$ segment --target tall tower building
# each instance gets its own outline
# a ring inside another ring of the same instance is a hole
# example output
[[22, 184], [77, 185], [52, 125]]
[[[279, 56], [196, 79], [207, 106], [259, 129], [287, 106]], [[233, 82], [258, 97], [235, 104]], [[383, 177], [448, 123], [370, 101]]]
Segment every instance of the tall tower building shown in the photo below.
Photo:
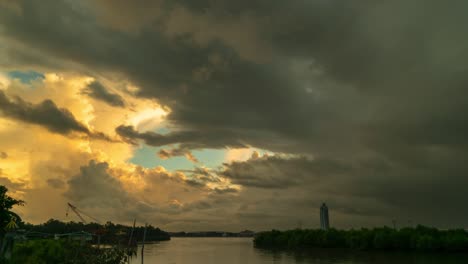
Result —
[[324, 202], [320, 208], [320, 221], [321, 229], [326, 230], [330, 229], [329, 228], [329, 219], [328, 208]]

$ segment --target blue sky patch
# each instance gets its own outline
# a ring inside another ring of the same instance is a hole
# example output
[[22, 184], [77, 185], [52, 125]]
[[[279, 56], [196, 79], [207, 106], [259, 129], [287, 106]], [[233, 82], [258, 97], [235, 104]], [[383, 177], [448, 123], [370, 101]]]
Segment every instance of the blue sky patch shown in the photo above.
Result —
[[221, 165], [224, 161], [225, 157], [227, 151], [224, 149], [206, 149], [202, 150], [197, 150], [192, 152], [192, 153], [201, 163], [207, 167], [214, 168]]
[[43, 79], [46, 77], [41, 73], [33, 71], [10, 71], [12, 72], [8, 72], [8, 76], [13, 79], [18, 79], [23, 83], [28, 84], [35, 80], [39, 79]]
[[155, 132], [159, 134], [163, 135], [167, 134], [171, 132], [168, 128], [164, 127], [159, 127], [161, 128], [158, 128]]
[[201, 166], [203, 165], [207, 167], [214, 168], [221, 165], [224, 160], [226, 150], [221, 150], [209, 149], [193, 151], [192, 153], [200, 162], [198, 165], [188, 160], [183, 156], [170, 158], [165, 160], [158, 157], [157, 153], [164, 148], [160, 147], [143, 146], [136, 150], [134, 155], [130, 162], [148, 168], [152, 168], [158, 166], [162, 166], [166, 169], [170, 171], [181, 170], [189, 170], [194, 168], [197, 166]]

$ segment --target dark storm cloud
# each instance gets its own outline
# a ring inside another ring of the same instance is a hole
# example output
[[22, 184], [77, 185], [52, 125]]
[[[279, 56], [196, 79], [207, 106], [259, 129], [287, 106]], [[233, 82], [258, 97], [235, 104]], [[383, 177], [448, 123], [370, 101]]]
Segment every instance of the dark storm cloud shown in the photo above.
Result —
[[[165, 38], [163, 34], [156, 32], [149, 34], [128, 35], [120, 32], [105, 29], [94, 23], [95, 19], [88, 13], [83, 13], [79, 6], [74, 6], [67, 3], [57, 3], [53, 1], [44, 1], [41, 6], [33, 1], [22, 1], [22, 16], [7, 9], [2, 10], [1, 23], [16, 25], [8, 28], [9, 33], [16, 38], [26, 43], [35, 39], [39, 41], [35, 47], [52, 52], [57, 51], [63, 55], [73, 57], [76, 61], [88, 64], [95, 64], [104, 70], [129, 71], [135, 74], [136, 79], [143, 84], [154, 86], [155, 91], [144, 89], [141, 94], [169, 98], [162, 93], [180, 94], [183, 89], [180, 85], [191, 80], [193, 70], [207, 61], [207, 56], [212, 48], [196, 46], [190, 38], [181, 36], [173, 40]], [[42, 17], [41, 10], [53, 11], [50, 16]], [[59, 14], [67, 14], [66, 22]], [[40, 34], [34, 30], [46, 30]], [[36, 19], [41, 19], [41, 23], [35, 23]], [[67, 45], [73, 43], [78, 45]]]
[[45, 100], [38, 104], [32, 104], [25, 101], [18, 97], [12, 98], [8, 98], [4, 92], [0, 90], [0, 109], [3, 115], [7, 117], [19, 120], [24, 122], [36, 124], [43, 126], [53, 132], [64, 134], [67, 134], [73, 131], [89, 134], [91, 133], [85, 126], [75, 119], [71, 112], [63, 108], [61, 109], [57, 107], [53, 101], [49, 100]]
[[[179, 129], [164, 135], [151, 132], [140, 132], [129, 126], [119, 126], [116, 133], [132, 142], [139, 140], [154, 146], [177, 145], [174, 152], [180, 154], [193, 149], [253, 146], [270, 150], [314, 157], [314, 159], [273, 157], [226, 165], [224, 175], [245, 188], [239, 194], [253, 198], [235, 200], [250, 206], [252, 199], [260, 204], [259, 215], [268, 215], [269, 203], [282, 206], [276, 214], [298, 213], [305, 208], [297, 207], [294, 194], [301, 194], [306, 201], [328, 200], [335, 201], [339, 210], [358, 216], [376, 214], [385, 217], [395, 214], [406, 215], [439, 225], [459, 225], [468, 219], [461, 201], [468, 200], [460, 186], [466, 186], [467, 125], [468, 42], [465, 11], [468, 6], [467, 1], [339, 1], [303, 0], [283, 1], [160, 1], [145, 10], [141, 2], [135, 3], [101, 1], [99, 9], [94, 10], [92, 1], [87, 8], [70, 2], [40, 1], [19, 1], [21, 12], [0, 9], [0, 20], [8, 48], [13, 49], [13, 43], [21, 43], [26, 49], [17, 60], [29, 65], [42, 62], [30, 54], [45, 54], [63, 63], [55, 66], [76, 67], [65, 62], [74, 61], [102, 74], [120, 72], [141, 88], [136, 96], [155, 99], [172, 109], [168, 119]], [[238, 43], [234, 41], [242, 33], [231, 29], [244, 20], [249, 22], [244, 32], [252, 30], [249, 41]], [[258, 52], [267, 51], [262, 59], [245, 56], [245, 45]], [[106, 14], [125, 12], [130, 15], [111, 16], [100, 22], [102, 10], [112, 10]], [[129, 28], [116, 19], [133, 18]], [[270, 193], [278, 191], [276, 200], [264, 198]], [[307, 190], [312, 190], [320, 196], [306, 195]], [[13, 62], [17, 53], [8, 52]], [[426, 199], [436, 200], [429, 207]]]
[[[68, 13], [67, 23], [57, 23], [57, 19], [50, 17], [44, 18], [40, 24], [33, 22], [39, 15], [39, 10], [47, 6], [46, 2], [39, 5], [33, 2], [25, 1], [22, 17], [7, 13], [1, 18], [4, 23], [10, 24], [7, 34], [23, 42], [37, 42], [36, 48], [45, 49], [51, 52], [59, 51], [62, 55], [84, 63], [108, 70], [124, 71], [141, 86], [140, 96], [153, 97], [169, 105], [174, 110], [169, 118], [194, 128], [198, 134], [206, 134], [207, 130], [214, 130], [218, 133], [212, 140], [219, 138], [223, 141], [227, 140], [226, 131], [230, 131], [233, 137], [242, 137], [259, 145], [273, 145], [275, 141], [282, 146], [288, 145], [289, 141], [265, 140], [293, 133], [302, 136], [311, 132], [309, 126], [303, 127], [304, 123], [313, 118], [319, 119], [323, 109], [319, 109], [310, 102], [301, 88], [291, 86], [292, 77], [285, 72], [286, 68], [279, 64], [271, 65], [261, 65], [241, 59], [232, 48], [218, 42], [212, 42], [206, 45], [197, 44], [188, 36], [179, 36], [170, 38], [157, 31], [149, 31], [145, 34], [131, 35], [105, 29], [91, 23], [92, 19], [87, 19], [85, 15], [62, 3], [52, 5], [53, 14]], [[82, 45], [66, 45], [71, 42]], [[36, 32], [43, 32], [39, 37]], [[281, 147], [270, 146], [277, 149]]]
[[220, 174], [234, 181], [233, 183], [249, 187], [283, 189], [293, 186], [302, 185], [306, 183], [313, 183], [317, 184], [331, 175], [344, 175], [350, 172], [350, 167], [337, 161], [329, 160], [310, 160], [304, 157], [293, 157], [289, 158], [277, 156], [267, 156], [260, 158], [252, 158], [245, 162], [234, 162], [224, 164], [225, 168]]
[[[468, 169], [466, 156], [459, 156], [455, 161], [453, 155], [436, 150], [422, 159], [427, 159], [427, 163], [414, 163], [408, 164], [404, 158], [401, 162], [383, 160], [373, 157], [351, 161], [325, 160], [312, 160], [304, 158], [272, 157], [265, 157], [226, 164], [224, 169], [217, 173], [221, 176], [228, 177], [234, 183], [243, 186], [244, 192], [257, 193], [261, 190], [277, 190], [278, 196], [274, 204], [283, 204], [290, 208], [318, 208], [321, 201], [326, 201], [333, 206], [333, 211], [346, 215], [377, 217], [402, 221], [410, 220], [421, 223], [432, 224], [446, 227], [453, 226], [464, 226], [463, 221], [468, 215], [456, 208], [462, 208], [468, 196], [463, 190], [468, 182], [463, 172]], [[426, 205], [426, 201], [431, 201], [430, 206]]]
[[[247, 146], [240, 141], [242, 140], [236, 140], [236, 138], [227, 136], [226, 138], [230, 138], [229, 142], [215, 136], [222, 132], [214, 131], [204, 133], [193, 130], [171, 132], [167, 134], [161, 134], [153, 132], [147, 132], [141, 133], [135, 130], [134, 126], [125, 126], [123, 125], [116, 128], [116, 132], [123, 138], [133, 142], [136, 140], [143, 140], [147, 145], [156, 146], [162, 146], [179, 143], [180, 146], [171, 150], [171, 153], [164, 151], [161, 152], [162, 156], [176, 156], [185, 154], [190, 149], [212, 148], [235, 147], [244, 147]], [[233, 134], [227, 131], [225, 132], [232, 135]]]
[[91, 136], [91, 137], [106, 140], [110, 140], [107, 136], [99, 132], [92, 132], [84, 125], [77, 120], [75, 118], [71, 112], [64, 108], [60, 108], [51, 100], [47, 99], [38, 104], [34, 104], [24, 101], [22, 98], [18, 97], [9, 98], [3, 91], [0, 91], [0, 112], [3, 116], [27, 123], [39, 125], [47, 129], [52, 132], [66, 135], [75, 132], [82, 133]]
[[104, 102], [112, 106], [119, 107], [124, 107], [125, 103], [123, 99], [120, 95], [113, 93], [109, 92], [107, 88], [103, 86], [100, 82], [96, 81], [90, 83], [82, 92], [97, 100], [103, 101]]

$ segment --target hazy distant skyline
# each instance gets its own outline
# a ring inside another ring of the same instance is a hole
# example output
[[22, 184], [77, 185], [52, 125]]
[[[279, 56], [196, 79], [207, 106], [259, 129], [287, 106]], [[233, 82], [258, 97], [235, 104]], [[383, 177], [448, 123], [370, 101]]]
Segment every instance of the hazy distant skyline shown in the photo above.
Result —
[[68, 201], [102, 221], [130, 223], [134, 218], [171, 231], [227, 230], [232, 231], [296, 227], [299, 221], [303, 227], [320, 227], [319, 206], [326, 201], [330, 211], [330, 226], [343, 228], [382, 225], [417, 223], [442, 227], [467, 227], [468, 143], [468, 45], [466, 1], [404, 0], [383, 1], [293, 0], [146, 1], [102, 0], [66, 1], [0, 0], [0, 184], [7, 186], [15, 196], [28, 202], [19, 211], [24, 220], [36, 223], [52, 218], [78, 221], [74, 217], [64, 218]]

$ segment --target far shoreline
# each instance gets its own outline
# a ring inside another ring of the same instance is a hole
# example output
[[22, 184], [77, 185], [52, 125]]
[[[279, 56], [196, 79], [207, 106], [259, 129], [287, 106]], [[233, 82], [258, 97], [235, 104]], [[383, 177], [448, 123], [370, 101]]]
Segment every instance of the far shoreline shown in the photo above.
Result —
[[430, 252], [453, 253], [468, 253], [468, 232], [463, 229], [443, 230], [422, 226], [418, 226], [414, 228], [409, 228], [395, 229], [387, 227], [368, 229], [364, 228], [359, 230], [343, 230], [331, 229], [327, 230], [317, 229], [299, 229], [283, 231], [273, 230], [256, 234], [254, 241], [254, 246], [259, 249], [278, 250], [288, 250], [292, 251], [320, 249], [341, 249], [358, 252]]

